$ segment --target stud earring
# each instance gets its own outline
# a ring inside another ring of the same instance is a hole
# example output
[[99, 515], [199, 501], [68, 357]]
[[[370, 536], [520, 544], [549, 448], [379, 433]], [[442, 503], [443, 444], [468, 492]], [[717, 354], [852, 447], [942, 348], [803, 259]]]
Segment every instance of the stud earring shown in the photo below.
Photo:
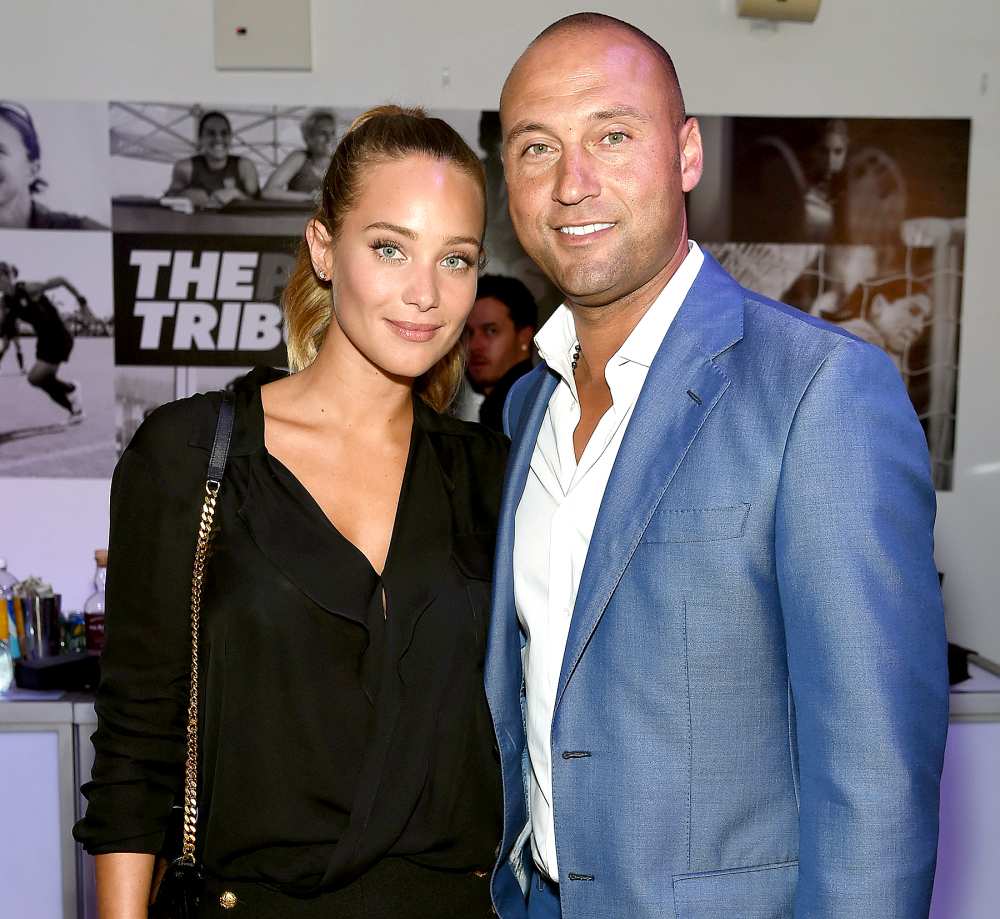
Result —
[[328, 279], [326, 273], [321, 269], [317, 269], [317, 273], [319, 278], [323, 281], [327, 281]]

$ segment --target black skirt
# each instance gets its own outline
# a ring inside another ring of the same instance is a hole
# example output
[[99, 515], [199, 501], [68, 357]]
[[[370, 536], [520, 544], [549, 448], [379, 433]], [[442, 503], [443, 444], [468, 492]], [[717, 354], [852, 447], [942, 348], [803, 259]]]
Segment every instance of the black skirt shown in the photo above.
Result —
[[492, 915], [488, 872], [463, 873], [430, 869], [401, 858], [386, 858], [379, 862], [360, 878], [340, 889], [308, 898], [293, 896], [259, 884], [213, 879], [208, 881], [197, 916], [202, 919], [227, 917], [253, 919], [486, 919]]

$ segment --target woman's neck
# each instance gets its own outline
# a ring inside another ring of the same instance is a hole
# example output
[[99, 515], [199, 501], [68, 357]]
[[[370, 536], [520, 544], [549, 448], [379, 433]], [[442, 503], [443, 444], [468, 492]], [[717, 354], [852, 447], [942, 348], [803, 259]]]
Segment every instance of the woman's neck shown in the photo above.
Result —
[[32, 199], [29, 193], [17, 196], [5, 205], [0, 206], [0, 226], [16, 228], [29, 226], [32, 208]]
[[289, 390], [289, 403], [302, 423], [368, 433], [384, 432], [409, 427], [412, 420], [412, 380], [390, 376], [367, 360], [349, 341], [337, 327], [332, 327], [314, 362], [288, 380], [294, 387], [294, 393]]

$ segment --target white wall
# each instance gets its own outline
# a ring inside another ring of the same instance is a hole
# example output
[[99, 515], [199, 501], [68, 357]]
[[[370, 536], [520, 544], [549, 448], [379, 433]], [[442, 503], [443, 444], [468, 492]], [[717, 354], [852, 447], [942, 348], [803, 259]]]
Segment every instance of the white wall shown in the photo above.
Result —
[[[1000, 567], [996, 521], [1000, 518], [1000, 411], [998, 407], [1000, 312], [988, 270], [1000, 239], [1000, 23], [995, 0], [826, 0], [814, 26], [786, 25], [775, 31], [756, 29], [735, 17], [735, 0], [622, 0], [592, 6], [629, 19], [651, 33], [674, 53], [691, 111], [718, 114], [973, 117], [973, 126], [954, 491], [940, 496], [937, 561], [944, 572], [951, 637], [1000, 661]], [[96, 4], [57, 0], [15, 0], [4, 7], [4, 50], [0, 58], [0, 96], [29, 99], [153, 99], [365, 105], [391, 99], [442, 108], [491, 108], [510, 63], [540, 27], [577, 7], [552, 0], [509, 0], [491, 5], [462, 0], [313, 3], [314, 71], [307, 74], [217, 73], [212, 66], [212, 5], [204, 0], [102, 0]], [[106, 482], [0, 480], [0, 549], [15, 572], [47, 574], [73, 603], [85, 597], [92, 550], [106, 531]]]

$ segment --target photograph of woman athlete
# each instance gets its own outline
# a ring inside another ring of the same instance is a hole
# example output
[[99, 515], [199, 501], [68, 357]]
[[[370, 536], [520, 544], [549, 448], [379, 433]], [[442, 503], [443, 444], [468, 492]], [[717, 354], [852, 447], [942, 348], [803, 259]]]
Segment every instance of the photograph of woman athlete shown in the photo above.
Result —
[[261, 192], [261, 198], [278, 201], [311, 203], [320, 188], [330, 162], [336, 139], [336, 118], [332, 109], [312, 109], [304, 118], [300, 126], [304, 147], [292, 151], [277, 167], [267, 180]]
[[28, 382], [45, 393], [68, 412], [67, 423], [76, 424], [83, 420], [84, 415], [79, 388], [77, 382], [60, 380], [58, 376], [59, 365], [68, 360], [73, 348], [73, 338], [54, 304], [46, 295], [47, 291], [62, 287], [68, 290], [76, 299], [82, 309], [86, 308], [86, 298], [66, 279], [57, 275], [42, 282], [18, 282], [18, 271], [15, 265], [0, 261], [0, 295], [3, 299], [5, 333], [19, 321], [30, 325], [36, 334], [36, 361], [27, 374]]
[[[19, 229], [95, 230], [108, 229], [105, 225], [89, 216], [51, 208], [38, 199], [51, 183], [42, 175], [42, 133], [28, 108], [17, 102], [0, 99], [0, 227]], [[46, 147], [52, 143], [56, 152], [56, 178], [66, 180], [67, 174], [63, 167], [83, 170], [87, 163], [73, 162], [59, 154], [61, 145], [55, 142], [55, 134], [61, 136], [73, 130], [73, 122], [80, 120], [81, 112], [75, 111], [75, 119], [66, 120], [64, 106], [53, 113], [50, 106], [46, 113], [50, 130]], [[87, 143], [83, 143], [84, 154], [92, 157], [94, 153]], [[66, 182], [56, 181], [57, 191], [66, 192]]]
[[9, 348], [13, 346], [19, 372], [22, 376], [25, 372], [23, 352], [20, 344], [17, 318], [13, 310], [7, 310], [4, 297], [0, 297], [0, 368], [2, 368], [3, 360]]

